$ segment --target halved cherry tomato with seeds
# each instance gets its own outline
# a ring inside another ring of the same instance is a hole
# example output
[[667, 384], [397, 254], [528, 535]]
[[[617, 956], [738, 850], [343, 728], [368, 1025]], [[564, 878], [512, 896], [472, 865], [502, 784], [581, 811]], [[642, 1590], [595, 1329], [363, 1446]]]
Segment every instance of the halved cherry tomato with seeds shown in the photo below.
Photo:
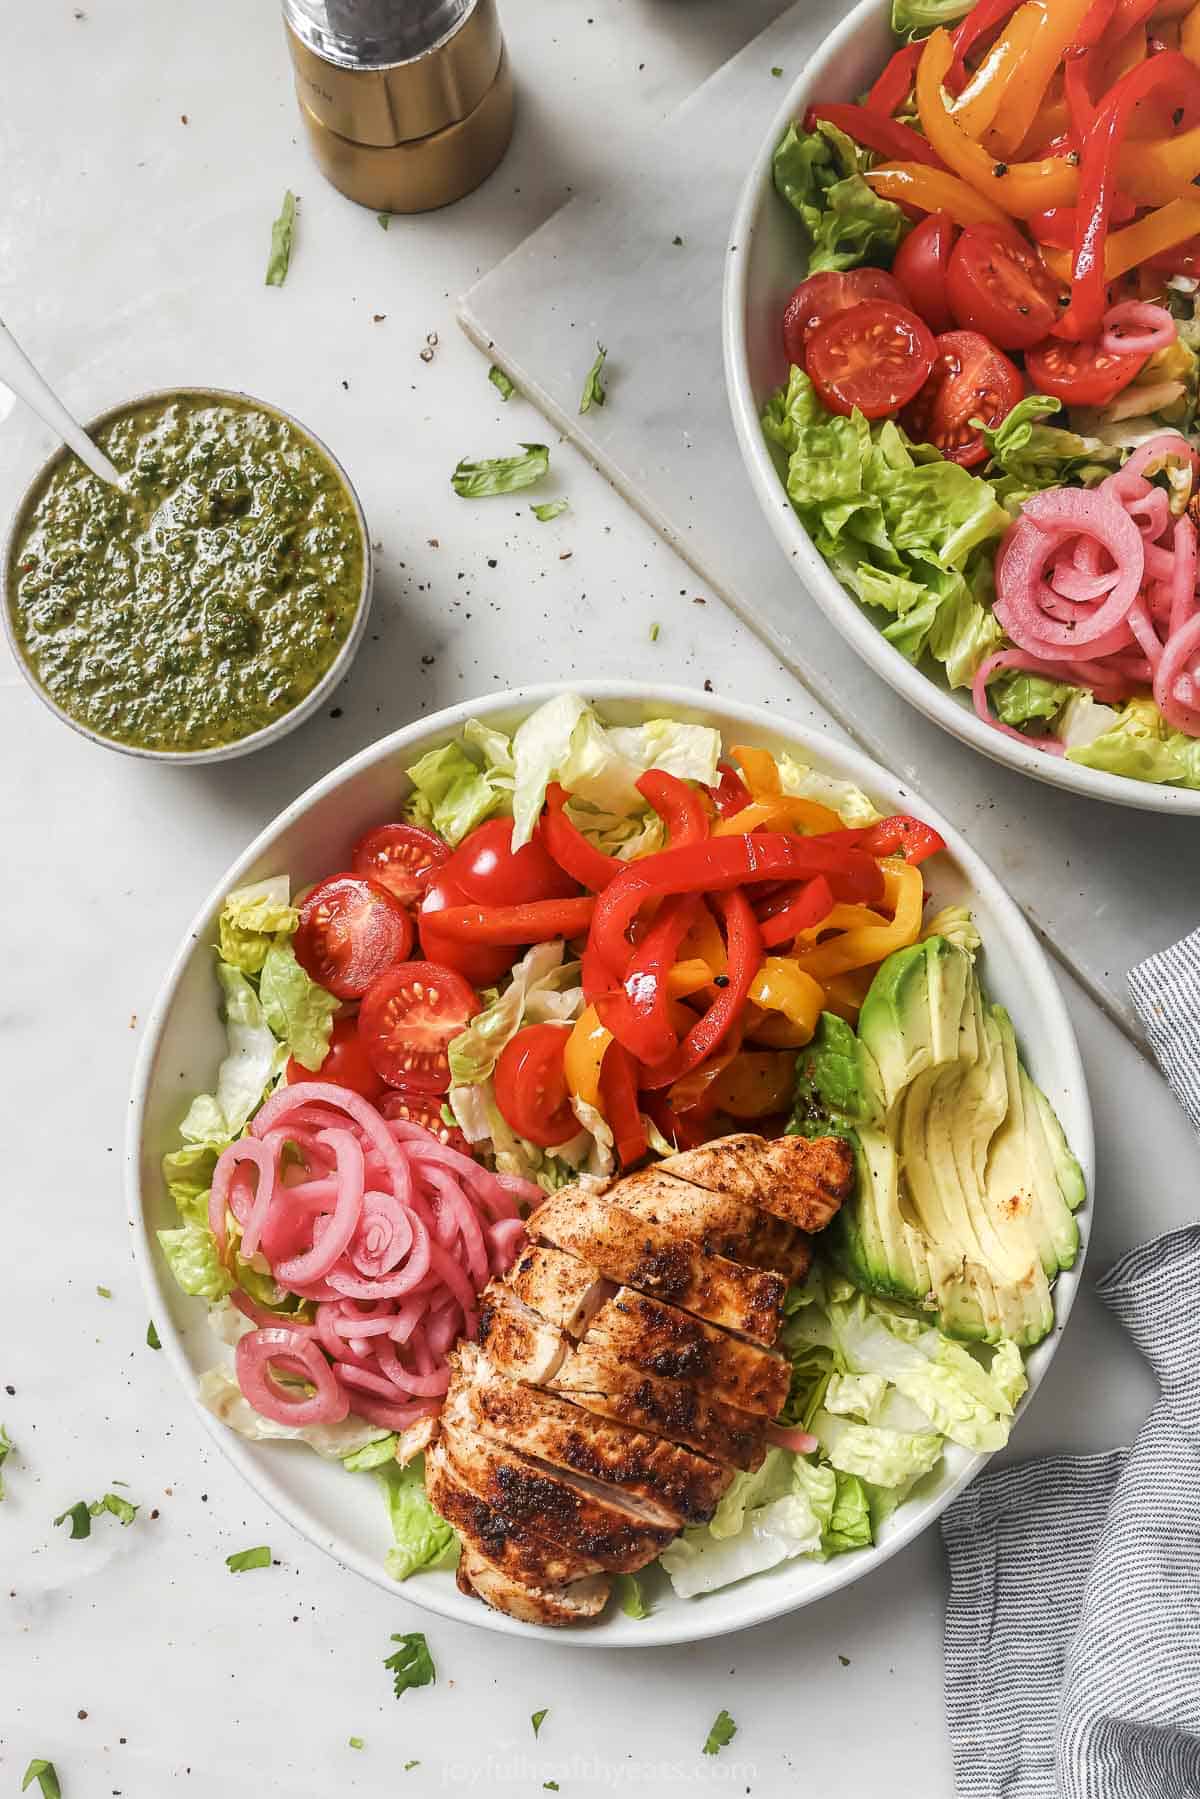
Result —
[[566, 1143], [580, 1128], [571, 1107], [564, 1069], [565, 1046], [572, 1029], [569, 1025], [545, 1022], [520, 1029], [502, 1051], [495, 1068], [495, 1095], [500, 1112], [516, 1134], [545, 1149]]
[[1037, 392], [1056, 397], [1068, 405], [1104, 406], [1134, 380], [1148, 359], [1146, 353], [1115, 353], [1101, 349], [1097, 342], [1077, 342], [1053, 338], [1029, 350], [1026, 356], [1027, 373]]
[[319, 883], [303, 901], [293, 947], [297, 960], [313, 980], [341, 999], [360, 997], [373, 980], [393, 963], [403, 961], [412, 950], [413, 926], [409, 913], [388, 890], [366, 877], [342, 872]]
[[969, 468], [987, 460], [986, 443], [969, 421], [978, 417], [990, 428], [998, 426], [1025, 393], [1020, 373], [1008, 357], [977, 332], [956, 331], [942, 334], [937, 340], [937, 360], [927, 383], [900, 419], [907, 434], [916, 441], [932, 443], [947, 459]]
[[894, 260], [893, 273], [908, 297], [908, 301], [935, 333], [950, 330], [954, 323], [946, 293], [946, 279], [957, 231], [949, 212], [929, 213], [903, 240]]
[[457, 971], [428, 962], [405, 962], [387, 970], [368, 988], [359, 1011], [358, 1031], [369, 1062], [388, 1085], [416, 1093], [439, 1094], [447, 1091], [451, 1081], [447, 1051], [450, 1043], [480, 1009], [479, 998]]
[[371, 1100], [375, 1100], [384, 1091], [385, 1083], [371, 1065], [359, 1036], [356, 1018], [339, 1017], [333, 1024], [328, 1050], [318, 1070], [311, 1071], [293, 1057], [288, 1060], [285, 1080], [290, 1084], [318, 1079], [348, 1088]]
[[882, 300], [864, 302], [834, 316], [810, 335], [806, 355], [807, 371], [827, 409], [849, 416], [856, 408], [868, 418], [888, 417], [914, 397], [925, 383], [936, 357], [935, 341], [926, 324], [905, 306]]
[[430, 872], [446, 860], [450, 853], [449, 848], [442, 839], [432, 832], [411, 824], [397, 822], [382, 825], [364, 835], [355, 846], [351, 858], [353, 871], [373, 880], [406, 905], [415, 905], [422, 895]]
[[1009, 233], [994, 226], [980, 225], [966, 227], [954, 248], [947, 273], [947, 299], [955, 320], [962, 329], [979, 332], [1004, 351], [1029, 348], [1048, 335], [1064, 312], [1070, 295], [1050, 274], [1036, 252]]
[[869, 300], [887, 300], [906, 306], [910, 303], [909, 297], [894, 276], [880, 269], [864, 267], [842, 272], [823, 271], [809, 277], [796, 288], [785, 306], [783, 317], [784, 348], [790, 362], [802, 368], [805, 364], [805, 351], [808, 339], [817, 328], [838, 314]]
[[443, 1144], [464, 1154], [472, 1154], [471, 1147], [462, 1131], [455, 1125], [448, 1124], [442, 1115], [443, 1101], [441, 1096], [427, 1094], [404, 1088], [397, 1088], [388, 1091], [378, 1104], [378, 1109], [387, 1120], [400, 1120], [417, 1125], [431, 1133]]

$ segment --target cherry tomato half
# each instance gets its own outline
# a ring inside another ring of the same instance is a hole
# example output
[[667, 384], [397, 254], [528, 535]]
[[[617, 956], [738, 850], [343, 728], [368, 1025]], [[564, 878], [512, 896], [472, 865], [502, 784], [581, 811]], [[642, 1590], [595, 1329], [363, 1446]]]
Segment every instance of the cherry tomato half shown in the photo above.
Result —
[[286, 1072], [287, 1083], [292, 1084], [318, 1079], [351, 1089], [369, 1100], [375, 1100], [384, 1092], [385, 1084], [370, 1063], [359, 1036], [356, 1019], [343, 1017], [334, 1021], [326, 1057], [317, 1071], [311, 1071], [293, 1057], [289, 1059]]
[[387, 823], [365, 834], [354, 847], [351, 861], [354, 872], [372, 879], [406, 905], [415, 906], [423, 893], [429, 873], [449, 857], [449, 847], [435, 833], [407, 823]]
[[520, 1029], [505, 1047], [497, 1061], [494, 1079], [497, 1106], [512, 1129], [520, 1136], [541, 1147], [550, 1148], [565, 1143], [580, 1130], [571, 1106], [564, 1071], [564, 1050], [571, 1026], [546, 1022]]
[[843, 272], [824, 271], [810, 277], [799, 285], [788, 300], [783, 316], [783, 338], [785, 351], [790, 363], [804, 367], [807, 341], [812, 332], [837, 314], [865, 301], [877, 299], [908, 305], [909, 298], [897, 279], [885, 271], [865, 267]]
[[913, 440], [932, 443], [946, 458], [968, 468], [984, 461], [988, 453], [983, 437], [969, 424], [972, 418], [981, 418], [990, 429], [1000, 424], [1024, 393], [1021, 375], [1010, 359], [978, 333], [958, 331], [942, 334], [937, 340], [937, 360], [926, 385], [905, 412], [901, 422]]
[[1025, 247], [1016, 237], [993, 226], [975, 224], [964, 229], [952, 253], [947, 274], [947, 297], [954, 319], [961, 328], [981, 333], [1002, 350], [1018, 350], [1030, 347], [1048, 335], [1065, 308], [1058, 303], [1067, 291], [1056, 282], [1032, 248]]
[[1026, 356], [1027, 374], [1036, 391], [1058, 398], [1068, 405], [1103, 406], [1131, 383], [1149, 358], [1143, 353], [1114, 353], [1101, 349], [1098, 343], [1073, 342], [1052, 338], [1029, 350]]
[[528, 844], [513, 852], [511, 845], [513, 822], [505, 819], [487, 820], [468, 835], [446, 864], [445, 874], [473, 900], [483, 905], [508, 906], [543, 900], [573, 897], [579, 888], [548, 854], [537, 832]]
[[904, 290], [911, 305], [936, 334], [951, 329], [954, 322], [946, 295], [946, 280], [957, 231], [949, 212], [934, 212], [925, 217], [902, 242], [893, 262], [893, 274]]
[[413, 1093], [440, 1094], [451, 1084], [447, 1048], [480, 1008], [478, 996], [457, 971], [428, 962], [405, 962], [388, 969], [368, 989], [359, 1012], [358, 1031], [371, 1065], [387, 1084]]
[[442, 1115], [442, 1097], [402, 1088], [389, 1090], [379, 1102], [378, 1108], [384, 1118], [391, 1120], [401, 1120], [419, 1125], [437, 1138], [441, 1143], [464, 1154], [471, 1154], [471, 1147], [463, 1133], [454, 1125], [448, 1125]]
[[369, 984], [387, 967], [406, 958], [412, 949], [413, 925], [409, 914], [392, 894], [372, 880], [347, 872], [329, 877], [316, 886], [300, 906], [300, 921], [292, 944], [297, 959], [312, 979], [341, 999], [361, 997]]
[[823, 403], [831, 410], [849, 416], [856, 408], [868, 418], [880, 418], [896, 412], [920, 391], [937, 357], [934, 339], [927, 326], [907, 307], [886, 301], [867, 301], [835, 316], [811, 334], [807, 348], [807, 370]]
[[519, 954], [518, 950], [502, 946], [467, 944], [437, 928], [436, 913], [446, 908], [470, 905], [472, 899], [445, 871], [437, 871], [429, 883], [422, 899], [417, 924], [421, 950], [428, 960], [456, 970], [475, 987], [489, 987], [509, 970]]

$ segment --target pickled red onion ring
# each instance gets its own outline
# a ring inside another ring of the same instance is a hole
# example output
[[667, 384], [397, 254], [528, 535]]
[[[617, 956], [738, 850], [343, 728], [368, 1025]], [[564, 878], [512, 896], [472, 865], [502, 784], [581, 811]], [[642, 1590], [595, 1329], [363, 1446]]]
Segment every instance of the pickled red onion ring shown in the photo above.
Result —
[[396, 1197], [406, 1200], [412, 1184], [411, 1172], [384, 1120], [375, 1108], [358, 1093], [330, 1082], [310, 1081], [282, 1087], [270, 1096], [252, 1122], [251, 1131], [261, 1139], [271, 1127], [312, 1102], [328, 1105], [349, 1115], [379, 1154], [388, 1170]]
[[1109, 308], [1103, 317], [1100, 351], [1112, 355], [1151, 354], [1174, 343], [1178, 334], [1176, 322], [1166, 308], [1145, 301], [1129, 300]]
[[253, 1242], [243, 1252], [248, 1259], [254, 1252], [276, 1188], [275, 1159], [266, 1148], [250, 1139], [239, 1139], [222, 1152], [214, 1170], [208, 1209], [209, 1225], [223, 1259], [227, 1252], [226, 1212], [235, 1175], [241, 1164], [253, 1164], [258, 1170], [257, 1190], [244, 1226], [243, 1241], [253, 1232]]
[[[297, 1426], [339, 1422], [349, 1414], [350, 1402], [317, 1345], [297, 1331], [278, 1327], [257, 1329], [242, 1336], [235, 1347], [235, 1365], [240, 1388], [251, 1405], [264, 1416], [280, 1423]], [[300, 1372], [316, 1389], [312, 1394], [293, 1396], [270, 1371], [273, 1360], [290, 1372]]]
[[983, 721], [1002, 734], [1049, 754], [1065, 755], [1065, 747], [1052, 738], [1033, 738], [1006, 724], [991, 712], [987, 694], [988, 679], [999, 669], [1014, 668], [1036, 673], [1048, 679], [1055, 678], [1046, 662], [1039, 658], [1021, 651], [1001, 650], [986, 659], [977, 670], [972, 683], [972, 697], [976, 713]]
[[1200, 737], [1200, 611], [1172, 632], [1163, 650], [1154, 679], [1154, 697], [1164, 717], [1173, 728], [1195, 737]]
[[333, 1149], [337, 1160], [337, 1198], [334, 1212], [324, 1215], [329, 1221], [327, 1227], [318, 1234], [319, 1219], [314, 1222], [314, 1238], [312, 1246], [306, 1253], [280, 1262], [274, 1271], [277, 1281], [285, 1285], [311, 1282], [328, 1275], [347, 1246], [357, 1227], [363, 1201], [364, 1157], [359, 1139], [350, 1130], [332, 1129], [320, 1134]]
[[[1064, 653], [1077, 657], [1082, 650], [1094, 657], [1128, 646], [1127, 614], [1140, 589], [1146, 564], [1142, 538], [1136, 525], [1115, 498], [1101, 490], [1049, 490], [1030, 499], [1004, 540], [1004, 556], [997, 561], [995, 615], [1017, 647], [1044, 659], [1061, 659]], [[1107, 552], [1119, 575], [1116, 583], [1086, 616], [1060, 621], [1046, 614], [1044, 570], [1065, 536], [1092, 537]]]
[[522, 1252], [528, 1240], [523, 1221], [516, 1218], [500, 1220], [490, 1226], [486, 1232], [490, 1264], [493, 1274], [500, 1275], [506, 1273]]
[[398, 1200], [386, 1193], [371, 1191], [365, 1194], [357, 1226], [347, 1250], [349, 1260], [362, 1276], [373, 1278], [385, 1275], [411, 1250], [414, 1241], [413, 1214]]
[[776, 1424], [768, 1425], [765, 1435], [769, 1444], [792, 1451], [797, 1454], [806, 1454], [815, 1451], [819, 1446], [819, 1441], [816, 1436], [799, 1428], [787, 1427]]
[[1194, 522], [1185, 514], [1176, 523], [1173, 540], [1175, 557], [1170, 586], [1170, 607], [1168, 621], [1168, 636], [1175, 635], [1197, 611], [1197, 579], [1200, 556], [1200, 541]]

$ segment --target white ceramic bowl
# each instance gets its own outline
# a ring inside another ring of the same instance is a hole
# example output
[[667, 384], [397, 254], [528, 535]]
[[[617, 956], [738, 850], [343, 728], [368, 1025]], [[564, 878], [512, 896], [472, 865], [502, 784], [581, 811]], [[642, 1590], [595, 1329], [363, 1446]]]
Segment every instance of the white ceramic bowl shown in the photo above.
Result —
[[[338, 866], [364, 829], [395, 814], [409, 785], [403, 770], [422, 754], [454, 738], [471, 715], [507, 730], [561, 687], [541, 687], [490, 696], [473, 705], [461, 704], [386, 737], [334, 771], [280, 814], [224, 876], [184, 934], [152, 1014], [134, 1080], [127, 1143], [127, 1195], [140, 1265], [163, 1347], [204, 1425], [258, 1494], [314, 1543], [385, 1590], [396, 1590], [382, 1566], [389, 1528], [376, 1483], [324, 1462], [304, 1445], [247, 1443], [219, 1424], [196, 1400], [197, 1376], [227, 1354], [205, 1324], [206, 1306], [179, 1293], [155, 1246], [154, 1230], [176, 1222], [160, 1176], [160, 1156], [178, 1143], [177, 1125], [193, 1093], [211, 1089], [224, 1047], [211, 947], [224, 893], [244, 882], [286, 870], [298, 886]], [[984, 937], [983, 971], [990, 994], [1010, 1010], [1032, 1075], [1049, 1095], [1093, 1190], [1093, 1130], [1085, 1079], [1071, 1025], [1048, 961], [1014, 902], [961, 835], [880, 766], [822, 736], [788, 727], [768, 713], [680, 689], [647, 690], [623, 681], [579, 685], [611, 721], [630, 723], [665, 713], [716, 726], [731, 740], [787, 751], [867, 790], [884, 811], [917, 811], [945, 835], [950, 852], [931, 866], [934, 904], [969, 903]], [[798, 1608], [868, 1574], [934, 1520], [987, 1459], [950, 1445], [941, 1479], [929, 1495], [905, 1505], [885, 1525], [878, 1545], [819, 1564], [797, 1561], [699, 1601], [674, 1598], [664, 1578], [649, 1619], [634, 1622], [618, 1611], [593, 1627], [555, 1632], [564, 1645], [643, 1648], [726, 1633]], [[403, 1587], [403, 1597], [431, 1611], [512, 1635], [542, 1635], [541, 1629], [512, 1621], [459, 1594], [451, 1572], [414, 1575]], [[1058, 1328], [1029, 1356], [1030, 1393], [1045, 1375], [1078, 1286], [1083, 1253], [1056, 1289]], [[1088, 1214], [1079, 1219], [1086, 1243]]]
[[723, 330], [726, 379], [737, 437], [756, 497], [802, 583], [838, 630], [880, 677], [933, 721], [994, 760], [1073, 793], [1141, 809], [1200, 817], [1200, 791], [1149, 784], [1088, 768], [1022, 745], [977, 718], [968, 691], [951, 691], [938, 677], [910, 664], [827, 567], [790, 503], [759, 425], [765, 401], [788, 378], [780, 325], [785, 302], [806, 271], [800, 222], [773, 190], [771, 156], [788, 123], [818, 101], [852, 100], [872, 84], [896, 44], [889, 27], [890, 0], [862, 0], [830, 36], [794, 84], [766, 130], [737, 205], [728, 248], [723, 303]]

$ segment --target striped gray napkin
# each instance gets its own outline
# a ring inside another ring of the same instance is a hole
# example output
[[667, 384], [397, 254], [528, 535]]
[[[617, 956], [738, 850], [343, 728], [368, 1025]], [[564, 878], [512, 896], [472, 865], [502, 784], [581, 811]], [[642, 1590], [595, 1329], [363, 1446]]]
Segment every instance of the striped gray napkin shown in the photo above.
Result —
[[[941, 1524], [952, 1577], [945, 1636], [947, 1714], [959, 1799], [1200, 1799], [1200, 1226], [1191, 1226], [1131, 1251], [1100, 1280], [1097, 1289], [1159, 1376], [1162, 1395], [1131, 1448], [1094, 1456], [1048, 1458], [983, 1475], [949, 1508]], [[1130, 988], [1165, 1074], [1200, 1131], [1200, 932], [1131, 971]]]

